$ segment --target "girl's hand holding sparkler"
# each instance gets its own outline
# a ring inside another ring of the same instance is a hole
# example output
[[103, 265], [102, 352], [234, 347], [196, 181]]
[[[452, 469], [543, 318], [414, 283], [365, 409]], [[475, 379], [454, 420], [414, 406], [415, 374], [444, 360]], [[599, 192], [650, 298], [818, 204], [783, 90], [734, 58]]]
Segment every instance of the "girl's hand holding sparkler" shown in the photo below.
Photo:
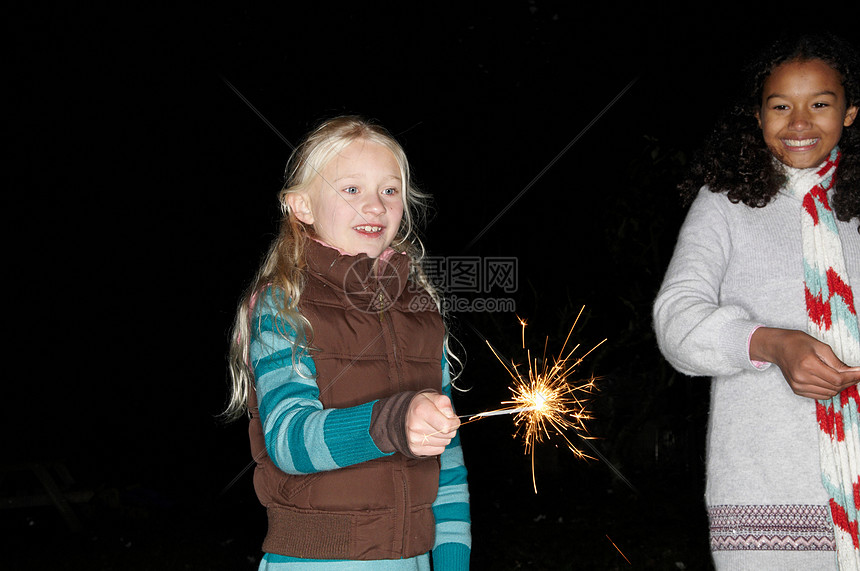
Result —
[[407, 441], [411, 452], [417, 456], [433, 456], [441, 454], [454, 437], [460, 425], [460, 421], [455, 414], [450, 399], [443, 394], [425, 391], [418, 394], [411, 400], [406, 417], [406, 423]]

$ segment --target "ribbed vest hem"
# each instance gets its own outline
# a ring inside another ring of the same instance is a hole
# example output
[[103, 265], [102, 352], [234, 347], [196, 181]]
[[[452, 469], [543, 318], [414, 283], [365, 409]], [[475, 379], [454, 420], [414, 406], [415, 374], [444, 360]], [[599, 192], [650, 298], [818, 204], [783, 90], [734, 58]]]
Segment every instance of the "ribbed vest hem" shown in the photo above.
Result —
[[380, 546], [382, 536], [386, 534], [379, 528], [382, 521], [390, 524], [391, 512], [346, 513], [306, 512], [283, 507], [271, 507], [267, 507], [268, 529], [262, 548], [263, 552], [310, 559], [336, 559], [367, 560], [408, 558], [428, 552], [432, 548], [433, 540], [432, 528], [429, 537], [418, 539], [401, 554]]

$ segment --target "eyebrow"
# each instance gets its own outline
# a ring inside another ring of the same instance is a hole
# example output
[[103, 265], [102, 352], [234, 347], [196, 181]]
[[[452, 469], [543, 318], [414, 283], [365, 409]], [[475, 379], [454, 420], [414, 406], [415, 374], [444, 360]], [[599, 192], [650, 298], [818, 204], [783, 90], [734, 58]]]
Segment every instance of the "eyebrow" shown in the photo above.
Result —
[[[358, 178], [362, 176], [362, 173], [356, 173], [340, 176], [334, 179], [335, 182], [343, 180], [343, 179]], [[402, 179], [399, 175], [392, 175], [387, 176], [386, 180], [390, 180], [393, 179], [399, 181]]]
[[[829, 95], [837, 98], [837, 94], [834, 92], [829, 90], [825, 90], [812, 94], [813, 97], [817, 97], [825, 95]], [[766, 100], [769, 100], [776, 98], [788, 98], [790, 96], [777, 93], [767, 95]]]

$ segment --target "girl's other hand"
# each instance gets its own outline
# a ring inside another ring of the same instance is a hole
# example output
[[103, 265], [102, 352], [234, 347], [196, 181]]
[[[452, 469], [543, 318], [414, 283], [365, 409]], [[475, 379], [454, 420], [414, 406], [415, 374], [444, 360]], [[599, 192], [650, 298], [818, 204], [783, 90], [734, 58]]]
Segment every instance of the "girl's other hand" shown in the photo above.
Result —
[[750, 341], [750, 359], [771, 362], [779, 367], [793, 392], [800, 396], [816, 399], [828, 399], [860, 381], [860, 367], [849, 367], [836, 357], [830, 346], [817, 340], [804, 332], [795, 330], [761, 327], [755, 331]]
[[440, 455], [451, 441], [455, 435], [460, 423], [453, 410], [451, 402], [447, 396], [433, 392], [421, 392], [412, 399], [407, 412], [406, 421], [407, 442], [412, 453], [417, 456], [431, 456]]

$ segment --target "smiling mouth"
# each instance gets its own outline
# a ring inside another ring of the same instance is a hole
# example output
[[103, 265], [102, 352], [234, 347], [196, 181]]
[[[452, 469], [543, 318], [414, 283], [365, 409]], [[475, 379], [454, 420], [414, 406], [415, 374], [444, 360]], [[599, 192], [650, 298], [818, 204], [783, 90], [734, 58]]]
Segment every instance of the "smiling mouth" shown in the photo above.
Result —
[[361, 233], [368, 234], [377, 234], [383, 231], [384, 227], [380, 226], [370, 225], [363, 225], [354, 227], [354, 231], [355, 230]]
[[782, 139], [783, 144], [787, 147], [791, 149], [801, 149], [813, 146], [820, 140], [817, 138], [810, 138], [808, 139]]

